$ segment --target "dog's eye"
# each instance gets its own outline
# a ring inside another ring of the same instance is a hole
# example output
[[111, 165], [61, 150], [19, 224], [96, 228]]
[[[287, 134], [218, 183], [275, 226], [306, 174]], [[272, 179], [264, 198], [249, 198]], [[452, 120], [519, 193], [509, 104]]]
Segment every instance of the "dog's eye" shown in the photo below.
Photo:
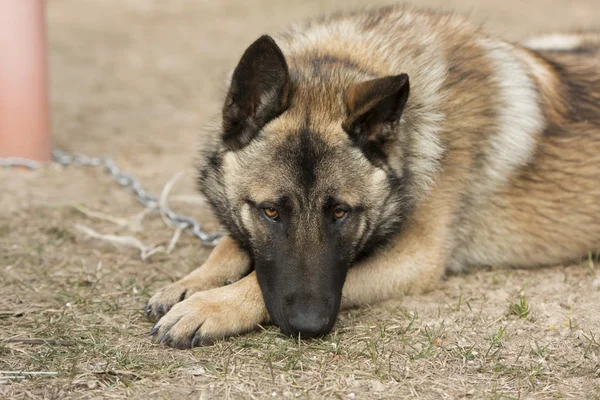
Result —
[[266, 217], [273, 220], [277, 218], [279, 214], [278, 215], [278, 211], [275, 208], [269, 207], [265, 208], [263, 208], [263, 211]]
[[335, 220], [339, 220], [345, 216], [347, 212], [344, 209], [338, 208], [334, 210], [333, 215], [333, 216]]

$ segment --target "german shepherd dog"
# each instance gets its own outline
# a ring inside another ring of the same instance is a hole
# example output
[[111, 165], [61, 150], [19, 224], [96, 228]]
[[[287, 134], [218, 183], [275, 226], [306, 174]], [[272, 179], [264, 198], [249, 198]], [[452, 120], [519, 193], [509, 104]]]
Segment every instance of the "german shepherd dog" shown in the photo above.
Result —
[[600, 33], [554, 34], [517, 45], [489, 36], [457, 15], [416, 10], [400, 5], [367, 11], [345, 13], [304, 23], [276, 36], [262, 36], [248, 47], [230, 78], [219, 126], [207, 134], [199, 166], [199, 187], [227, 233], [201, 267], [155, 294], [149, 301], [145, 312], [157, 322], [151, 333], [156, 341], [180, 348], [209, 344], [213, 340], [255, 329], [258, 325], [272, 322], [286, 334], [312, 337], [330, 332], [340, 309], [374, 303], [411, 291], [431, 290], [445, 273], [477, 266], [534, 267], [572, 261], [600, 247]]

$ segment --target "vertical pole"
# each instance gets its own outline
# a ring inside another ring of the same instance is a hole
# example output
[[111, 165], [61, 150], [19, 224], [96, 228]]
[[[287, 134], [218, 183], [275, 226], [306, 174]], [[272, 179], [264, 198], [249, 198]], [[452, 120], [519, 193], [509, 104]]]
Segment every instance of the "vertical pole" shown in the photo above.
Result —
[[50, 161], [51, 145], [49, 117], [46, 48], [45, 0], [0, 0], [0, 157], [25, 157], [44, 162]]

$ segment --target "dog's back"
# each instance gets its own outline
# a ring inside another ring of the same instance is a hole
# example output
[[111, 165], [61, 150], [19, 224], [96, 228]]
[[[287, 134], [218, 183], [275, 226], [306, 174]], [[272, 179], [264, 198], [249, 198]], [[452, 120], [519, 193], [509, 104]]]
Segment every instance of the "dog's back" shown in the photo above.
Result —
[[519, 51], [522, 59], [527, 65], [541, 99], [544, 124], [543, 130], [536, 136], [531, 155], [524, 166], [511, 177], [509, 184], [499, 187], [497, 192], [488, 198], [478, 211], [469, 215], [463, 239], [463, 247], [456, 254], [456, 263], [483, 264], [507, 264], [527, 267], [568, 261], [600, 248], [600, 188], [598, 184], [600, 175], [600, 34], [574, 34], [570, 35], [553, 35], [526, 41], [529, 50]]

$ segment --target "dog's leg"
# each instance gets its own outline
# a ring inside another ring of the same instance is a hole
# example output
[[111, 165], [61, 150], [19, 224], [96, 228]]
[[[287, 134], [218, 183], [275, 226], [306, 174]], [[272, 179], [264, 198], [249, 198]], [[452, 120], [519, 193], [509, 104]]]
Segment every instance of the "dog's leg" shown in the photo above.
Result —
[[222, 238], [219, 243], [213, 250], [204, 264], [179, 281], [165, 287], [151, 297], [146, 306], [146, 314], [151, 319], [158, 320], [176, 304], [191, 296], [195, 293], [227, 285], [237, 281], [249, 272], [251, 268], [251, 258], [228, 236]]
[[[341, 309], [346, 308], [372, 304], [411, 292], [421, 292], [433, 289], [444, 274], [444, 263], [438, 249], [433, 246], [420, 246], [414, 245], [406, 248], [398, 247], [355, 266], [349, 272], [343, 290]], [[402, 246], [399, 242], [398, 246]]]
[[268, 322], [269, 318], [255, 272], [253, 272], [240, 280], [230, 285], [196, 293], [179, 303], [175, 304], [169, 312], [159, 320], [151, 332], [156, 342], [178, 348], [188, 348], [200, 345], [207, 345], [217, 339], [242, 333], [256, 329], [257, 325]]
[[341, 308], [353, 307], [368, 304], [372, 304], [411, 292], [421, 292], [433, 289], [444, 274], [448, 249], [449, 213], [448, 207], [433, 204], [429, 207], [423, 207], [416, 214], [412, 224], [399, 236], [391, 247], [372, 256], [366, 260], [355, 265], [349, 271], [343, 289]]

